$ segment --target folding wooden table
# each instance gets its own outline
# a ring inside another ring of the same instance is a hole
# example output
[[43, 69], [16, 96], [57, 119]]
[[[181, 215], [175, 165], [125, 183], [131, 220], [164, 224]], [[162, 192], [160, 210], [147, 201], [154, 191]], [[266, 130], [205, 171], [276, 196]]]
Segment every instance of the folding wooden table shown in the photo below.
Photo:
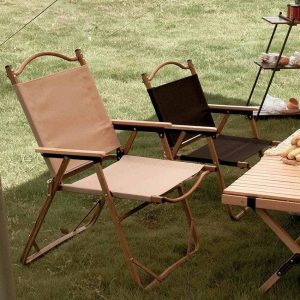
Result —
[[[288, 233], [268, 211], [279, 211], [297, 214], [300, 214], [300, 165], [295, 166], [284, 164], [280, 156], [265, 156], [257, 164], [223, 191], [222, 202], [227, 205], [236, 205], [242, 207], [249, 207], [253, 209], [285, 245], [290, 249], [293, 254], [261, 287], [261, 291], [265, 292], [292, 267], [300, 263], [300, 245], [299, 247], [300, 236], [295, 241]], [[279, 144], [279, 147], [283, 146]]]

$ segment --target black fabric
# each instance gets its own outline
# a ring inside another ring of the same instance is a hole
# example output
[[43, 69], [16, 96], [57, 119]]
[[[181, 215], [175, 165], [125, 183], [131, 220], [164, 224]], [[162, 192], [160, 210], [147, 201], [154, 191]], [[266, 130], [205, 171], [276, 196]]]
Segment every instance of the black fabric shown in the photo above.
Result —
[[[268, 141], [258, 139], [238, 137], [221, 135], [214, 141], [215, 148], [221, 164], [230, 165], [236, 166], [238, 161], [244, 161], [253, 155], [257, 153], [267, 147], [271, 143]], [[191, 161], [208, 162], [212, 162], [211, 157], [208, 146], [206, 145], [186, 155], [181, 155], [179, 159]]]
[[[159, 121], [169, 122], [176, 124], [215, 127], [215, 124], [208, 107], [207, 102], [197, 75], [192, 75], [154, 88], [148, 89], [148, 92], [158, 117]], [[167, 136], [171, 147], [175, 145], [179, 135], [178, 133], [168, 133]], [[185, 140], [189, 139], [195, 136], [197, 134], [187, 134]]]

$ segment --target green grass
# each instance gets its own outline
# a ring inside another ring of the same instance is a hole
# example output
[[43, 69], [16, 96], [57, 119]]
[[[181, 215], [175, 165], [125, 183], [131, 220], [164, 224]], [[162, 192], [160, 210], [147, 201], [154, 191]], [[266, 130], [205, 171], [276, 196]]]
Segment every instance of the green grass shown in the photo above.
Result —
[[[71, 0], [59, 2], [0, 49], [2, 71], [0, 77], [0, 138], [1, 144], [0, 167], [8, 216], [14, 274], [16, 280], [18, 299], [257, 299], [296, 299], [299, 294], [299, 269], [292, 270], [266, 295], [262, 297], [257, 288], [290, 254], [255, 214], [251, 213], [237, 224], [229, 220], [220, 202], [220, 192], [214, 176], [207, 178], [199, 191], [193, 195], [190, 202], [201, 237], [201, 247], [199, 253], [158, 287], [148, 292], [143, 291], [133, 285], [122, 255], [113, 226], [105, 209], [96, 226], [89, 232], [64, 245], [37, 262], [25, 267], [18, 262], [20, 254], [46, 193], [46, 181], [49, 175], [41, 157], [34, 153], [36, 143], [15, 95], [4, 73], [4, 65], [11, 64], [15, 67], [28, 56], [39, 51], [50, 50], [72, 55], [75, 48], [81, 48], [90, 67], [111, 118], [130, 119], [154, 119], [154, 112], [141, 80], [140, 73], [149, 72], [159, 63], [166, 60], [177, 60], [183, 62], [192, 58], [210, 103], [245, 103], [257, 71], [253, 62], [266, 47], [272, 27], [259, 18], [264, 15], [275, 15], [286, 8], [286, 1], [239, 1], [167, 0], [143, 1], [129, 0], [77, 1]], [[180, 256], [185, 241], [184, 237], [185, 231], [180, 206], [169, 206], [148, 208], [125, 222], [125, 229], [135, 254], [157, 271], [161, 265], [166, 265]], [[93, 202], [94, 198], [69, 195], [59, 195], [40, 234], [41, 243], [56, 235], [60, 226], [74, 224], [78, 213], [84, 214]], [[45, 7], [49, 1], [37, 1], [3, 0], [0, 5], [0, 42]], [[299, 73], [295, 71], [285, 72], [281, 71], [276, 77], [270, 93], [281, 98], [299, 97]], [[269, 120], [258, 123], [261, 137], [271, 139], [282, 139], [300, 127], [297, 120]], [[160, 157], [162, 153], [158, 137], [150, 134], [140, 134], [132, 153]], [[22, 76], [23, 80], [56, 70], [57, 64], [60, 68], [64, 65], [54, 58], [36, 60]], [[246, 121], [240, 117], [230, 118], [226, 131], [244, 135], [250, 134]], [[294, 28], [286, 52], [289, 56], [297, 49], [299, 29]], [[284, 225], [296, 234], [299, 224], [292, 222], [291, 216], [277, 214]], [[230, 168], [224, 168], [226, 184], [233, 182], [243, 172]], [[182, 73], [171, 67], [161, 74], [162, 78], [174, 78]], [[274, 45], [277, 51], [287, 27], [280, 27], [278, 38]], [[258, 103], [266, 83], [266, 78], [259, 87], [254, 103]], [[119, 210], [130, 208], [129, 202], [117, 201]], [[125, 133], [120, 133], [121, 140], [125, 140]]]

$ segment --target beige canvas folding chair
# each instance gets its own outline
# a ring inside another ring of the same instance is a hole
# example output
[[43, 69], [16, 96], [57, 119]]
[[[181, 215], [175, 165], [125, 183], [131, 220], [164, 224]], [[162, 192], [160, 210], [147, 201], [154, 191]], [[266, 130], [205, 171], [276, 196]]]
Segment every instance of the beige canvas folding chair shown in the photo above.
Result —
[[227, 205], [234, 205], [252, 208], [257, 214], [285, 245], [290, 249], [293, 254], [260, 288], [261, 292], [266, 292], [290, 269], [294, 266], [300, 264], [300, 245], [299, 247], [300, 238], [294, 240], [291, 236], [278, 222], [275, 217], [271, 215], [270, 211], [288, 212], [298, 214], [300, 213], [300, 166], [294, 166], [283, 164], [280, 156], [265, 156], [259, 162], [231, 185], [224, 190], [222, 197], [222, 202]]
[[[138, 267], [154, 279], [145, 288], [150, 288], [164, 279], [198, 250], [199, 240], [189, 206], [186, 198], [198, 188], [204, 177], [208, 175], [215, 168], [198, 164], [186, 163], [127, 155], [132, 141], [128, 141], [124, 151], [121, 147], [112, 123], [108, 117], [92, 77], [80, 50], [76, 50], [76, 57], [69, 57], [52, 52], [42, 52], [34, 55], [25, 60], [15, 72], [10, 65], [6, 67], [7, 74], [15, 89], [39, 146], [36, 151], [42, 154], [50, 170], [52, 177], [48, 182], [48, 194], [25, 248], [21, 259], [24, 264], [30, 263], [55, 247], [84, 231], [95, 223], [106, 201], [107, 206], [121, 244], [122, 249], [133, 280], [138, 286], [143, 287], [138, 271]], [[122, 222], [128, 217], [150, 204], [173, 203], [178, 202], [182, 204], [188, 223], [188, 242], [186, 254], [158, 275], [153, 272], [133, 256], [128, 244], [122, 228]], [[57, 191], [82, 193], [96, 195], [101, 198], [73, 229], [43, 248], [38, 245], [37, 237], [55, 195]], [[68, 61], [78, 61], [81, 66], [22, 83], [19, 82], [19, 76], [30, 62], [38, 57], [46, 55], [55, 56]], [[116, 124], [143, 126], [147, 128], [160, 128], [164, 148], [166, 152], [170, 151], [165, 140], [164, 128], [173, 128], [171, 123], [127, 121], [116, 121]], [[140, 200], [141, 204], [125, 213], [119, 214], [113, 200], [114, 197], [129, 199]], [[94, 174], [68, 184], [63, 181], [84, 170], [94, 167]], [[186, 193], [183, 189], [183, 182], [194, 177], [196, 181]], [[111, 159], [117, 161], [105, 168], [102, 167], [102, 160]], [[180, 196], [173, 198], [168, 197], [167, 193], [176, 189]], [[203, 127], [194, 127], [194, 131], [204, 131]], [[93, 214], [85, 225], [86, 220], [93, 212]], [[216, 129], [210, 129], [213, 135]], [[116, 155], [111, 154], [116, 150]]]
[[14, 286], [9, 250], [9, 240], [7, 230], [7, 223], [5, 213], [4, 205], [2, 197], [2, 193], [1, 178], [0, 181], [0, 299], [11, 300], [17, 299], [16, 298]]

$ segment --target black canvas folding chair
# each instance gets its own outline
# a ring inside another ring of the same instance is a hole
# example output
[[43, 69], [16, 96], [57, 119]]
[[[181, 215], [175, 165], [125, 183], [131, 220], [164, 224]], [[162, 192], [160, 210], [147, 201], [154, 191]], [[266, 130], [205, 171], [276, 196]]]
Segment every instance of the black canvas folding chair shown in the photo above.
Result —
[[[246, 160], [250, 157], [256, 154], [260, 154], [263, 149], [271, 144], [271, 142], [259, 139], [256, 124], [253, 116], [253, 112], [257, 111], [258, 107], [223, 105], [208, 104], [192, 61], [188, 59], [186, 67], [180, 63], [171, 61], [163, 63], [157, 66], [149, 77], [145, 72], [142, 77], [156, 112], [159, 121], [198, 126], [216, 127], [211, 113], [220, 113], [224, 115], [223, 118], [217, 128], [218, 131], [214, 143], [216, 150], [219, 164], [244, 168], [249, 168], [249, 164]], [[190, 134], [183, 131], [180, 133], [167, 133], [168, 141], [173, 151], [173, 156], [185, 161], [208, 162], [212, 162], [211, 153], [207, 144], [187, 154], [178, 154], [178, 150], [204, 136], [197, 134]], [[228, 119], [231, 114], [245, 115], [250, 122], [253, 138], [240, 137], [227, 135], [223, 135], [222, 131]], [[190, 76], [158, 86], [152, 87], [151, 82], [159, 70], [166, 65], [176, 65], [182, 69], [186, 69], [192, 72]], [[222, 189], [224, 188], [224, 183], [221, 183]]]

